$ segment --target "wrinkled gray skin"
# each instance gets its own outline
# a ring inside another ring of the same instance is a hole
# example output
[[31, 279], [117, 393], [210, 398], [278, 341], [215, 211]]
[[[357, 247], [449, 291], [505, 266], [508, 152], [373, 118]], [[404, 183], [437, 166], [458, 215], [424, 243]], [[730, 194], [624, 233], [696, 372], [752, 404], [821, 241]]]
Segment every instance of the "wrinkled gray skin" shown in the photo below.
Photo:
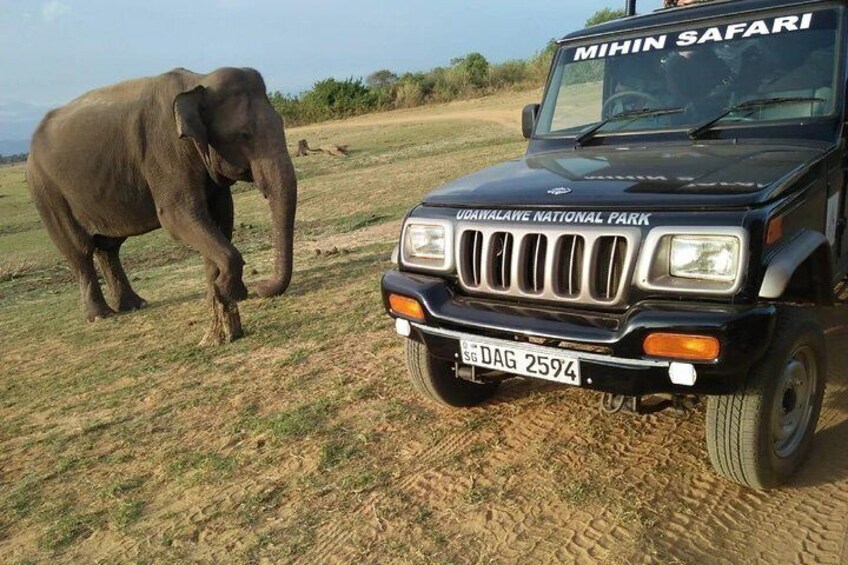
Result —
[[230, 186], [236, 181], [253, 181], [270, 204], [274, 240], [275, 268], [274, 278], [259, 284], [255, 291], [262, 297], [278, 295], [286, 290], [292, 275], [293, 228], [296, 208], [296, 177], [287, 148], [282, 120], [269, 103], [261, 74], [251, 68], [222, 68], [204, 76], [180, 68], [158, 76], [133, 80], [92, 91], [45, 116], [33, 137], [27, 167], [27, 179], [35, 204], [52, 240], [67, 259], [79, 283], [85, 317], [90, 321], [114, 313], [101, 292], [92, 259], [96, 259], [103, 273], [116, 311], [138, 309], [147, 304], [131, 288], [118, 256], [124, 239], [163, 227], [172, 237], [191, 246], [205, 258], [210, 289], [223, 300], [234, 302], [246, 298], [248, 292], [242, 280], [243, 258], [230, 241], [233, 227], [233, 203]]

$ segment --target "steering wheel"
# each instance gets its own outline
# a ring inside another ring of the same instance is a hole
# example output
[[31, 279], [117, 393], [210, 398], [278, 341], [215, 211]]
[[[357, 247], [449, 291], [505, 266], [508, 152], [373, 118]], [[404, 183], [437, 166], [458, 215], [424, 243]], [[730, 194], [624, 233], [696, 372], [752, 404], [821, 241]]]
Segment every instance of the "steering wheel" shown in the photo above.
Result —
[[608, 116], [608, 111], [613, 103], [623, 98], [630, 97], [638, 98], [645, 101], [646, 105], [642, 107], [648, 108], [651, 107], [659, 107], [662, 103], [654, 96], [643, 92], [635, 91], [623, 91], [613, 95], [607, 99], [602, 108], [601, 116]]

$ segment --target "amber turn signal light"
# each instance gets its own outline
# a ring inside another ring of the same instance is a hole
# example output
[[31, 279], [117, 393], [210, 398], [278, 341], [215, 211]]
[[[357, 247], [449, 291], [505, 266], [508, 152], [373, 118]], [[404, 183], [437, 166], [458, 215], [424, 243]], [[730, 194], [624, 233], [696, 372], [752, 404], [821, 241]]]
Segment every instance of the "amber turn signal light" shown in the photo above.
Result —
[[701, 361], [712, 361], [718, 358], [720, 351], [720, 343], [715, 337], [694, 335], [666, 333], [651, 333], [644, 339], [643, 348], [645, 354], [656, 357]]
[[389, 299], [391, 310], [396, 314], [410, 319], [423, 321], [425, 319], [423, 310], [419, 302], [414, 299], [394, 294], [390, 294]]
[[783, 237], [783, 216], [779, 216], [771, 219], [768, 224], [766, 236], [766, 245], [772, 245], [778, 242]]

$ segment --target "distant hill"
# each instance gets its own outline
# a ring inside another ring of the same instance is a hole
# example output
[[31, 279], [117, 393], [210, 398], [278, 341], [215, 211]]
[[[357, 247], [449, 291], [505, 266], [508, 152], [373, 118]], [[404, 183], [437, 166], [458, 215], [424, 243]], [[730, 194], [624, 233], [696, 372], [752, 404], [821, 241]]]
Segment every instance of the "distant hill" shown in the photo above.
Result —
[[29, 139], [19, 139], [17, 140], [0, 140], [0, 155], [7, 156], [27, 153], [29, 150]]
[[0, 155], [7, 156], [29, 152], [29, 141], [40, 120], [49, 109], [47, 106], [15, 101], [0, 102], [0, 133], [2, 137], [0, 141]]

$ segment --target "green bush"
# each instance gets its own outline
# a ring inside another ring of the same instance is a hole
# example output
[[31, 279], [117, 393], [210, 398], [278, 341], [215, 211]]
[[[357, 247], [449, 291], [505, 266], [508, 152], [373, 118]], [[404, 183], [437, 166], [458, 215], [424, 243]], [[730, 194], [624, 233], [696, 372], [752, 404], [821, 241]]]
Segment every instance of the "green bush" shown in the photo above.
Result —
[[486, 58], [480, 53], [473, 52], [463, 57], [454, 59], [451, 62], [452, 68], [457, 69], [465, 78], [469, 83], [478, 88], [486, 86], [490, 65]]
[[454, 66], [446, 69], [440, 68], [435, 76], [435, 85], [431, 93], [430, 98], [436, 102], [446, 102], [465, 97], [471, 94], [475, 88], [479, 88], [474, 82], [467, 69], [461, 66]]
[[529, 65], [527, 61], [519, 60], [507, 61], [503, 63], [491, 66], [489, 72], [489, 87], [496, 90], [501, 90], [514, 85], [519, 85], [528, 82], [531, 76]]
[[367, 88], [360, 79], [351, 78], [341, 81], [331, 78], [316, 83], [311, 90], [303, 95], [302, 102], [308, 106], [313, 106], [317, 112], [325, 114], [326, 119], [342, 118], [371, 111], [376, 107], [377, 97], [375, 93]]
[[423, 105], [425, 98], [420, 84], [412, 81], [404, 81], [399, 84], [396, 95], [395, 102], [396, 107], [401, 108], [409, 108]]

